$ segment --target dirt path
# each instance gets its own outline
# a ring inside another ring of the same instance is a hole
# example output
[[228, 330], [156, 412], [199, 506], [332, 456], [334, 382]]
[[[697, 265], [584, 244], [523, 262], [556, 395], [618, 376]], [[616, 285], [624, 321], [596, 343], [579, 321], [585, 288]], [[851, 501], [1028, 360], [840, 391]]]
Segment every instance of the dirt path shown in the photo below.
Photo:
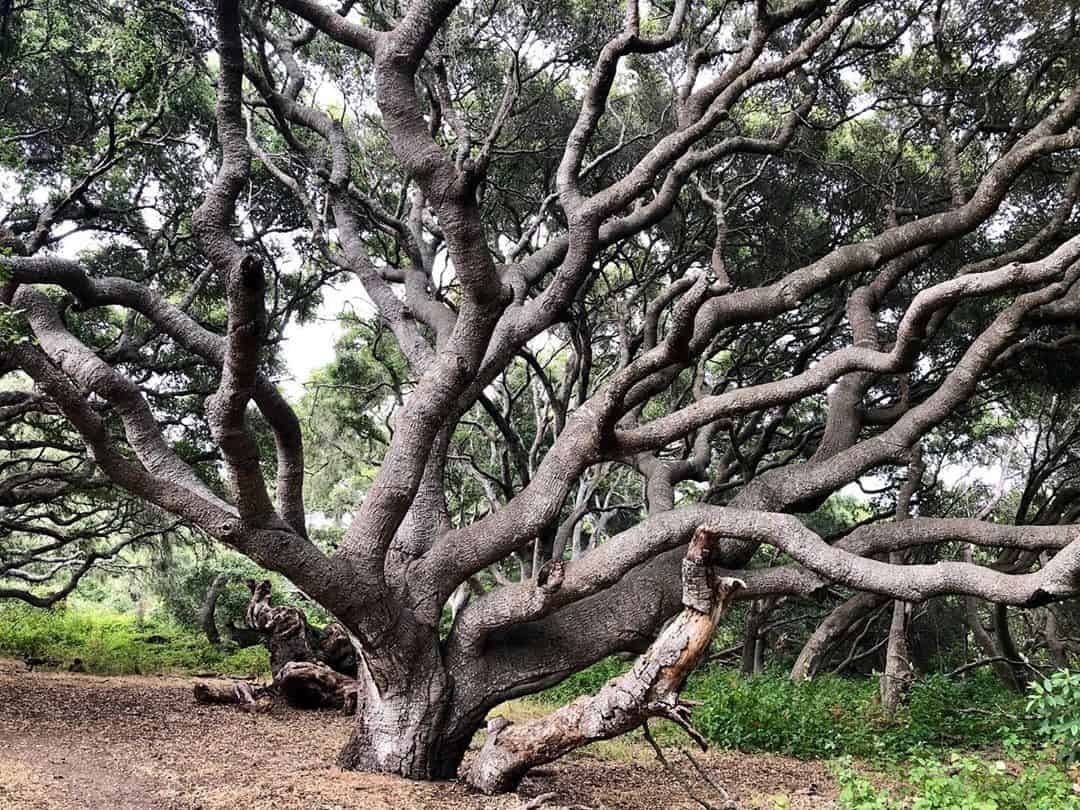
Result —
[[[618, 762], [584, 752], [526, 780], [518, 795], [489, 799], [472, 794], [457, 783], [422, 784], [394, 778], [344, 772], [330, 765], [348, 735], [350, 720], [337, 714], [280, 710], [268, 715], [247, 715], [229, 707], [204, 707], [193, 703], [190, 679], [165, 677], [117, 677], [25, 672], [21, 662], [0, 661], [0, 810], [215, 810], [262, 807], [278, 810], [513, 810], [537, 795], [555, 792], [551, 805], [628, 810], [682, 810], [697, 807], [674, 779], [657, 765], [648, 751], [625, 745]], [[713, 775], [743, 807], [773, 808], [772, 796], [786, 794], [792, 808], [828, 808], [836, 786], [823, 765], [770, 756], [711, 754], [705, 759]]]

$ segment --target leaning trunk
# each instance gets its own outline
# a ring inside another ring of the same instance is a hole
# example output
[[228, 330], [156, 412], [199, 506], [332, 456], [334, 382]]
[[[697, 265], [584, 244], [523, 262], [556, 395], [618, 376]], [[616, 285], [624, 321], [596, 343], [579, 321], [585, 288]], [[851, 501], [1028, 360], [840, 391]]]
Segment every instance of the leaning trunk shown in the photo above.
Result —
[[863, 618], [880, 607], [887, 601], [885, 597], [870, 593], [860, 593], [850, 598], [832, 610], [818, 626], [803, 647], [793, 667], [790, 677], [795, 681], [809, 680], [815, 677], [834, 648]]
[[704, 741], [690, 725], [688, 706], [680, 702], [679, 693], [685, 681], [705, 653], [730, 595], [744, 584], [739, 580], [715, 577], [708, 566], [720, 534], [703, 527], [697, 531], [687, 553], [683, 570], [683, 611], [672, 620], [629, 672], [608, 681], [595, 696], [584, 696], [545, 717], [518, 725], [496, 716], [488, 725], [488, 736], [467, 777], [471, 786], [487, 794], [512, 791], [530, 768], [550, 762], [585, 744], [618, 736], [640, 726], [653, 716], [678, 722], [704, 746]]

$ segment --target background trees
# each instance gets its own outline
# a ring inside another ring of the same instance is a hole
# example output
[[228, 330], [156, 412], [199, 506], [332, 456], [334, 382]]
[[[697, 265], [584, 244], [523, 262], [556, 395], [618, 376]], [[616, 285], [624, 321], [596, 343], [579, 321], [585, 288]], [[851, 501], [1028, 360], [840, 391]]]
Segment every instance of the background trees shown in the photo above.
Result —
[[[642, 651], [683, 604], [681, 566], [692, 531], [721, 538], [707, 559], [711, 581], [740, 579], [753, 641], [744, 660], [754, 669], [769, 618], [809, 598], [845, 600], [820, 627], [795, 670], [811, 675], [847, 644], [843, 668], [883, 647], [905, 662], [904, 644], [936, 597], [959, 596], [976, 640], [1018, 679], [1007, 608], [995, 606], [992, 631], [978, 600], [1037, 608], [1075, 595], [1080, 558], [1072, 524], [1070, 397], [1080, 251], [1073, 210], [1080, 181], [1075, 11], [1040, 4], [836, 3], [514, 4], [221, 2], [212, 16], [172, 3], [101, 5], [83, 20], [78, 4], [43, 5], [9, 16], [3, 59], [14, 90], [4, 104], [7, 178], [4, 366], [13, 404], [50, 416], [86, 449], [19, 456], [18, 468], [57, 483], [75, 467], [283, 574], [347, 628], [362, 654], [360, 719], [344, 764], [424, 778], [453, 773], [486, 712], [504, 700], [546, 687], [616, 651]], [[288, 326], [311, 316], [323, 290], [345, 276], [360, 279], [375, 314], [361, 313], [343, 339], [337, 363], [313, 380], [297, 413], [274, 383]], [[974, 488], [957, 463], [997, 476], [1002, 483]], [[857, 482], [878, 492], [856, 508], [843, 499]], [[630, 716], [660, 711], [645, 689]], [[309, 531], [313, 503], [332, 525]], [[1046, 643], [1067, 657], [1059, 630]]]

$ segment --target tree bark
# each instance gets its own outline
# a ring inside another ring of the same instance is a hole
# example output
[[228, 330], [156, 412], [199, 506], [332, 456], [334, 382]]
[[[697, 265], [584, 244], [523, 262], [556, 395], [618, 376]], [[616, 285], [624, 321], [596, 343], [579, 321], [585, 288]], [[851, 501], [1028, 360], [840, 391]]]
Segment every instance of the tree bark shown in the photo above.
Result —
[[[321, 630], [310, 626], [302, 611], [293, 607], [270, 607], [271, 582], [267, 579], [259, 583], [246, 580], [252, 595], [246, 615], [248, 625], [265, 640], [270, 651], [272, 682], [269, 687], [252, 687], [246, 684], [224, 684], [213, 682], [197, 682], [194, 688], [196, 700], [202, 703], [253, 705], [270, 696], [279, 695], [296, 708], [341, 708], [351, 713], [357, 706], [356, 656], [349, 635], [340, 624], [334, 623]], [[208, 594], [207, 605], [217, 600]], [[215, 578], [214, 585], [219, 583], [226, 574]]]
[[914, 672], [911, 664], [908, 640], [912, 607], [911, 603], [894, 600], [886, 656], [886, 665], [880, 680], [880, 693], [882, 709], [886, 716], [893, 717], [908, 691], [914, 678]]
[[740, 580], [712, 575], [708, 564], [720, 535], [705, 526], [696, 531], [683, 564], [683, 610], [667, 626], [629, 672], [608, 681], [595, 696], [583, 696], [546, 717], [518, 725], [498, 716], [489, 723], [487, 740], [468, 773], [469, 784], [487, 795], [513, 790], [529, 769], [552, 761], [581, 746], [597, 740], [612, 738], [634, 729], [651, 717], [663, 717], [679, 723], [704, 747], [704, 741], [690, 725], [689, 709], [678, 700], [681, 688], [708, 648], [714, 631], [731, 595], [743, 585]]
[[222, 642], [216, 623], [216, 607], [221, 593], [233, 577], [226, 573], [221, 573], [215, 576], [207, 590], [199, 612], [199, 623], [211, 645], [217, 646]]
[[252, 711], [260, 711], [268, 708], [273, 696], [272, 690], [267, 687], [251, 684], [244, 681], [204, 680], [195, 682], [194, 689], [194, 695], [197, 702], [204, 704], [235, 704]]
[[429, 653], [416, 655], [407, 676], [393, 683], [381, 682], [365, 665], [361, 665], [358, 682], [356, 723], [349, 741], [339, 757], [339, 764], [346, 769], [394, 774], [408, 778], [426, 780], [454, 777], [468, 745], [468, 738], [463, 742], [450, 740], [445, 733], [446, 714], [450, 700], [450, 683], [433, 644]]
[[348, 713], [355, 712], [357, 705], [356, 696], [357, 684], [355, 680], [336, 671], [324, 663], [308, 661], [292, 661], [284, 665], [274, 683], [275, 688], [291, 706], [310, 709], [337, 708], [343, 709]]
[[864, 616], [880, 607], [887, 601], [885, 597], [871, 593], [859, 593], [834, 608], [818, 626], [804, 645], [792, 669], [790, 676], [792, 680], [800, 681], [814, 678], [835, 646]]
[[[994, 632], [998, 647], [1006, 658], [1010, 661], [1022, 661], [1024, 658], [1015, 643], [1008, 623], [1008, 606], [1004, 604], [994, 604]], [[1011, 670], [1019, 691], [1025, 691], [1028, 679], [1028, 673], [1025, 669], [1007, 664]]]

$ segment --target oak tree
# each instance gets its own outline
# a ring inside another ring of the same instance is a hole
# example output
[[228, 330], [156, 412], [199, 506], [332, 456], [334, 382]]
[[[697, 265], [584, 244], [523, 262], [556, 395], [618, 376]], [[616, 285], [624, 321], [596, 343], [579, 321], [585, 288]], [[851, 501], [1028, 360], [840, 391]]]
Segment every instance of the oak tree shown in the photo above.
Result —
[[[184, 2], [8, 3], [3, 21], [3, 352], [5, 441], [21, 442], [28, 412], [57, 425], [48, 445], [19, 447], [22, 468], [58, 485], [71, 469], [165, 512], [287, 577], [342, 624], [357, 649], [358, 718], [342, 764], [423, 779], [452, 776], [492, 707], [551, 685], [616, 651], [643, 652], [631, 671], [548, 718], [517, 726], [495, 721], [469, 775], [481, 790], [510, 789], [530, 766], [663, 715], [693, 728], [677, 693], [730, 601], [822, 593], [834, 585], [895, 602], [894, 623], [902, 630], [908, 606], [947, 593], [1025, 607], [1065, 600], [1080, 590], [1080, 548], [1070, 508], [1049, 509], [1036, 526], [934, 514], [917, 500], [923, 456], [943, 430], [970, 432], [1048, 351], [1066, 357], [1080, 316], [1080, 242], [1073, 208], [1080, 185], [1080, 22], [1069, 4], [924, 0], [673, 0], [669, 3], [538, 2], [217, 0], [212, 14]], [[334, 398], [340, 432], [364, 433], [373, 475], [333, 548], [309, 537], [301, 421], [275, 381], [289, 325], [310, 316], [326, 286], [356, 277], [376, 315], [367, 339], [386, 374]], [[896, 492], [894, 515], [826, 540], [801, 517], [870, 475]], [[971, 548], [1008, 553], [1007, 567]]]

